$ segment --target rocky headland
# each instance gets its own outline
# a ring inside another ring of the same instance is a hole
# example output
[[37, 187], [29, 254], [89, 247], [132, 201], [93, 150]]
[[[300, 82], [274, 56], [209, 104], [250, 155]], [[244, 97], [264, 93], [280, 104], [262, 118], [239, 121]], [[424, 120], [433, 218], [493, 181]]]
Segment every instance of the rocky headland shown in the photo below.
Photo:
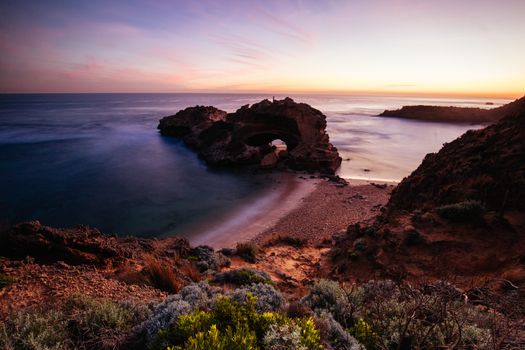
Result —
[[492, 280], [502, 288], [523, 292], [525, 281], [525, 144], [525, 98], [513, 103], [512, 109], [496, 123], [480, 130], [470, 131], [454, 141], [444, 145], [438, 153], [428, 154], [420, 166], [395, 188], [382, 214], [373, 220], [349, 228], [345, 234], [336, 238], [339, 243], [333, 250], [335, 264], [331, 265], [333, 273], [338, 273], [347, 278], [367, 278], [370, 274], [379, 273], [382, 277], [397, 278], [454, 278], [457, 283], [469, 283]]
[[[296, 103], [290, 98], [271, 102], [267, 100], [248, 106], [244, 106], [233, 113], [228, 113], [211, 106], [198, 106], [186, 108], [173, 115], [161, 119], [158, 128], [163, 135], [182, 138], [186, 145], [193, 149], [210, 165], [240, 165], [257, 164], [264, 168], [273, 168], [281, 165], [288, 168], [333, 174], [339, 167], [342, 160], [336, 149], [329, 141], [329, 137], [325, 130], [326, 126], [326, 115], [304, 103]], [[287, 150], [279, 150], [269, 144], [275, 140], [282, 140], [287, 146]]]
[[495, 108], [489, 109], [475, 108], [444, 106], [432, 106], [426, 105], [404, 106], [400, 109], [394, 110], [386, 110], [378, 115], [384, 117], [390, 117], [412, 119], [428, 121], [434, 121], [458, 123], [491, 123], [496, 121], [506, 115], [514, 112], [522, 104], [525, 97], [524, 97], [508, 104]]

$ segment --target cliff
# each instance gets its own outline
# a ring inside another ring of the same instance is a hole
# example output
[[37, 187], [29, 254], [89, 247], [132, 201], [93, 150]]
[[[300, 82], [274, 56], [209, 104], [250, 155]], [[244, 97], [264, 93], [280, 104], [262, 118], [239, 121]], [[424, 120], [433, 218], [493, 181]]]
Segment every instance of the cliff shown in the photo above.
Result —
[[427, 155], [421, 165], [397, 186], [383, 212], [377, 219], [360, 225], [349, 227], [345, 235], [336, 237], [336, 244], [332, 251], [335, 262], [329, 272], [341, 274], [341, 278], [364, 278], [371, 274], [392, 278], [446, 278], [454, 275], [457, 283], [469, 283], [483, 279], [499, 280], [502, 288], [510, 288], [525, 284], [525, 104], [522, 99], [505, 109], [507, 114], [498, 122], [481, 130], [470, 131], [442, 148], [438, 153]]

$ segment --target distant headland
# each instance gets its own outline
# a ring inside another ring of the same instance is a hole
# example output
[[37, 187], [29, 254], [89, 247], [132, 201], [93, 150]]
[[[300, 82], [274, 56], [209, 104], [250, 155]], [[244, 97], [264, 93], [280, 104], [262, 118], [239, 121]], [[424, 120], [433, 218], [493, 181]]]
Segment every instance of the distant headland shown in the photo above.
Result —
[[394, 110], [386, 110], [378, 115], [384, 117], [391, 117], [413, 119], [431, 121], [435, 121], [461, 123], [491, 123], [497, 121], [502, 117], [514, 111], [521, 104], [525, 101], [525, 97], [508, 104], [495, 108], [490, 109], [444, 106], [417, 105], [415, 106], [404, 106], [400, 109]]

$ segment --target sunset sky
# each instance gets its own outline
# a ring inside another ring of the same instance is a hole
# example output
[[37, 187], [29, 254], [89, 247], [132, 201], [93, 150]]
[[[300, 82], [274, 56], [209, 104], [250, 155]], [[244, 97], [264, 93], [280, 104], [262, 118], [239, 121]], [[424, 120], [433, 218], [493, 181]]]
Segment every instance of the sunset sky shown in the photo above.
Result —
[[525, 93], [525, 0], [408, 0], [256, 1], [244, 0], [204, 1], [132, 0], [46, 1], [3, 0], [0, 5], [0, 92], [273, 92], [305, 92], [350, 93], [354, 92], [451, 94], [518, 97]]

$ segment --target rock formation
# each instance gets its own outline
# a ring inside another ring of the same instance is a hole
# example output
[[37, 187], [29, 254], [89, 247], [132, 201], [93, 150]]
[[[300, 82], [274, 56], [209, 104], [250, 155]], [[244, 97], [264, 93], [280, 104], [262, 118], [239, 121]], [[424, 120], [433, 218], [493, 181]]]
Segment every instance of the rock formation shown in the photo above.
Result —
[[[297, 103], [289, 98], [272, 102], [264, 100], [251, 106], [243, 106], [235, 112], [229, 114], [214, 107], [195, 106], [184, 109], [174, 115], [161, 118], [158, 128], [163, 135], [181, 137], [188, 146], [196, 151], [209, 165], [229, 165], [260, 164], [266, 168], [282, 164], [292, 169], [312, 171], [333, 174], [342, 162], [337, 150], [329, 141], [329, 137], [325, 130], [326, 126], [326, 117], [319, 111], [304, 103]], [[278, 152], [269, 144], [278, 138], [286, 143], [287, 150]]]
[[383, 277], [396, 278], [409, 276], [419, 278], [445, 278], [453, 274], [459, 280], [470, 282], [474, 279], [488, 279], [500, 281], [502, 289], [525, 283], [525, 98], [504, 109], [506, 113], [500, 121], [481, 130], [470, 131], [454, 141], [445, 145], [438, 153], [427, 155], [421, 165], [398, 185], [380, 217], [367, 223], [349, 227], [347, 232], [336, 240], [336, 246], [332, 251], [334, 265], [328, 264], [332, 270], [342, 274], [355, 275], [358, 270], [363, 277], [379, 272]]
[[427, 207], [432, 207], [469, 200], [477, 200], [486, 204], [488, 210], [498, 211], [503, 210], [519, 210], [525, 212], [525, 98], [521, 98], [520, 103], [514, 103], [512, 110], [499, 122], [477, 131], [469, 131], [454, 141], [445, 145], [437, 154], [432, 153], [427, 155], [420, 166], [407, 178], [402, 181], [393, 193], [390, 202], [391, 207], [410, 210]]
[[21, 260], [28, 256], [32, 258], [38, 263], [50, 264], [62, 261], [71, 265], [77, 265], [86, 264], [98, 266], [117, 266], [135, 259], [141, 260], [143, 255], [156, 256], [167, 256], [170, 251], [172, 255], [185, 256], [190, 250], [190, 246], [187, 240], [177, 237], [166, 239], [161, 247], [156, 247], [159, 241], [136, 237], [121, 237], [106, 235], [95, 229], [83, 225], [73, 229], [62, 229], [46, 226], [37, 221], [20, 223], [0, 232], [0, 256]]
[[434, 121], [468, 123], [473, 123], [494, 122], [506, 115], [513, 113], [525, 101], [524, 97], [513, 102], [497, 108], [489, 109], [476, 108], [432, 106], [425, 105], [409, 106], [404, 106], [400, 109], [394, 110], [386, 110], [378, 116]]

